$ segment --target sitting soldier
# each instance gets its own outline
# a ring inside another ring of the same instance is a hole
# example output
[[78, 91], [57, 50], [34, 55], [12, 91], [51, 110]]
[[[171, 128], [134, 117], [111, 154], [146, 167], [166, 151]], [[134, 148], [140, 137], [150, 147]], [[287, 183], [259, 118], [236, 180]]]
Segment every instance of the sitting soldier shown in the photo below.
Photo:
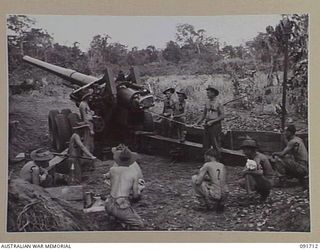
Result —
[[28, 162], [24, 165], [20, 171], [20, 178], [21, 178], [33, 184], [37, 185], [46, 186], [46, 187], [52, 184], [52, 177], [51, 177], [46, 169], [49, 165], [49, 161], [54, 157], [52, 153], [49, 151], [42, 148], [40, 148], [31, 152], [30, 156], [32, 160]]
[[[142, 171], [138, 163], [138, 157], [137, 160], [130, 165], [129, 168], [135, 170], [139, 179], [139, 191], [142, 192], [145, 187], [145, 180], [144, 182]], [[120, 166], [117, 164], [117, 160], [116, 156], [126, 147], [124, 144], [120, 144], [116, 147], [113, 147], [112, 149], [113, 157], [115, 161], [113, 165], [115, 167]], [[109, 184], [108, 180], [106, 183], [109, 185]], [[135, 154], [137, 153], [132, 152]], [[107, 175], [106, 176], [107, 178]]]
[[132, 229], [141, 229], [144, 225], [144, 224], [141, 218], [132, 207], [129, 198], [131, 193], [134, 200], [138, 200], [141, 196], [141, 192], [139, 188], [139, 177], [141, 177], [138, 172], [136, 167], [128, 167], [132, 164], [137, 160], [138, 154], [130, 151], [127, 147], [123, 146], [123, 149], [113, 150], [114, 159], [117, 165], [111, 166], [110, 171], [106, 174], [106, 178], [110, 178], [111, 191], [106, 203], [105, 207], [106, 211], [109, 215], [113, 216], [117, 219], [123, 224]]
[[304, 188], [308, 188], [308, 153], [306, 148], [303, 142], [303, 140], [295, 135], [296, 129], [294, 125], [289, 125], [285, 131], [285, 135], [287, 140], [287, 144], [285, 148], [280, 152], [276, 152], [272, 154], [275, 168], [279, 173], [282, 180], [284, 176], [287, 176], [297, 178], [303, 187]]
[[213, 203], [216, 203], [216, 212], [223, 212], [226, 199], [228, 192], [226, 181], [226, 170], [225, 166], [221, 163], [216, 160], [219, 158], [219, 152], [211, 148], [205, 152], [205, 160], [206, 162], [200, 170], [198, 175], [192, 176], [192, 185], [195, 191], [198, 198], [204, 201], [208, 209], [212, 209]]
[[248, 158], [247, 163], [243, 171], [243, 178], [240, 182], [241, 187], [245, 187], [249, 195], [253, 191], [255, 191], [261, 195], [261, 201], [265, 201], [269, 195], [272, 187], [273, 186], [274, 174], [272, 167], [267, 157], [263, 154], [257, 151], [257, 144], [255, 140], [247, 138], [242, 143], [241, 147], [246, 157]]

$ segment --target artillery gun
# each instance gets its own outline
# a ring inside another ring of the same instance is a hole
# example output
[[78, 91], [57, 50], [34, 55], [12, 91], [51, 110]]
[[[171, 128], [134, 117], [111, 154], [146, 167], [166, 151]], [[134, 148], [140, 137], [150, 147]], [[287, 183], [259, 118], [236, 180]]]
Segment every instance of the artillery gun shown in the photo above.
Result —
[[[132, 68], [128, 77], [115, 82], [112, 72], [108, 67], [106, 70], [104, 76], [99, 78], [83, 74], [76, 71], [51, 64], [28, 56], [24, 56], [23, 60], [37, 67], [54, 74], [78, 87], [70, 93], [70, 98], [78, 107], [83, 96], [90, 93], [89, 104], [90, 108], [95, 112], [94, 119], [95, 141], [102, 143], [104, 145], [111, 145], [130, 137], [130, 133], [138, 130], [152, 132], [154, 129], [152, 114], [146, 111], [154, 105], [154, 100], [149, 90], [138, 84], [138, 76], [136, 73], [136, 69]], [[64, 109], [60, 112], [57, 110], [50, 110], [48, 117], [50, 139], [54, 148], [60, 152], [65, 149], [68, 142], [73, 132], [72, 128], [80, 119], [79, 114], [70, 112], [70, 109]]]

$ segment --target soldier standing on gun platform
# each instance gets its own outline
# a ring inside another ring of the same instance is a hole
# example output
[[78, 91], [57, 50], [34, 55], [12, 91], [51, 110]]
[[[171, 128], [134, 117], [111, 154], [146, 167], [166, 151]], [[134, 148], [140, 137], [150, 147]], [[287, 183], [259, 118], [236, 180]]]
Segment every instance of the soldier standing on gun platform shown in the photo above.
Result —
[[90, 96], [91, 96], [91, 93], [89, 92], [82, 97], [82, 101], [80, 102], [79, 109], [81, 118], [85, 123], [89, 125], [89, 129], [84, 136], [85, 137], [84, 142], [85, 145], [89, 150], [92, 154], [94, 151], [94, 132], [93, 115], [93, 111], [90, 109], [88, 101]]
[[180, 123], [173, 122], [173, 124], [172, 126], [175, 133], [177, 134], [178, 138], [180, 141], [181, 142], [185, 141], [185, 135], [186, 133], [184, 125], [181, 123], [185, 123], [186, 115], [186, 101], [187, 97], [185, 93], [181, 91], [179, 93], [177, 90], [178, 100], [174, 105], [173, 117], [173, 121], [176, 121]]
[[85, 141], [84, 135], [89, 134], [85, 131], [89, 129], [89, 125], [84, 122], [80, 122], [73, 128], [76, 132], [71, 136], [69, 146], [69, 153], [71, 164], [71, 179], [75, 179], [70, 181], [73, 182], [79, 183], [81, 182], [82, 172], [82, 168], [88, 163], [87, 160], [81, 159], [81, 157], [86, 156], [92, 159], [93, 160], [97, 159], [88, 149], [83, 142]]
[[203, 114], [196, 124], [196, 125], [200, 125], [205, 120], [204, 128], [203, 143], [203, 150], [206, 151], [212, 146], [216, 150], [220, 151], [221, 143], [221, 137], [222, 129], [221, 122], [224, 118], [224, 111], [223, 106], [220, 102], [217, 97], [219, 95], [219, 91], [215, 88], [213, 86], [209, 85], [206, 90], [207, 90], [208, 101], [205, 103], [204, 108]]
[[171, 124], [170, 120], [173, 114], [174, 106], [174, 101], [172, 98], [172, 96], [175, 91], [175, 89], [173, 88], [169, 88], [162, 92], [166, 95], [166, 96], [164, 100], [164, 105], [162, 115], [164, 117], [161, 122], [161, 131], [163, 136], [171, 136]]

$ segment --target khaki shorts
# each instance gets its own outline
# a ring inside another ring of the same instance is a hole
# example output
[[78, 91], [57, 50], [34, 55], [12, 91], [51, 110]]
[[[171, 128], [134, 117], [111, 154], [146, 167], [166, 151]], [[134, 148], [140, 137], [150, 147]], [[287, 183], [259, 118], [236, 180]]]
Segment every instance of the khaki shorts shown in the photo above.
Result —
[[121, 197], [115, 198], [111, 196], [109, 196], [105, 206], [107, 213], [113, 216], [119, 220], [121, 222], [134, 227], [138, 227], [140, 228], [144, 226], [143, 222], [141, 218], [131, 206], [129, 199], [129, 198], [125, 197]]

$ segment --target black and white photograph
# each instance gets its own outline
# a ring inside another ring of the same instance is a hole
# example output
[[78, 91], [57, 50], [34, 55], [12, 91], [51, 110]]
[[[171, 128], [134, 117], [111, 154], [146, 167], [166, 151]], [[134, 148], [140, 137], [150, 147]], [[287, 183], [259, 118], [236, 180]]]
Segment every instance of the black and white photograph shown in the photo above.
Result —
[[305, 14], [179, 16], [39, 15], [13, 13], [6, 15], [8, 107], [8, 179], [6, 225], [6, 232], [144, 231], [311, 232], [309, 175], [312, 171], [309, 165], [308, 107], [309, 15]]

